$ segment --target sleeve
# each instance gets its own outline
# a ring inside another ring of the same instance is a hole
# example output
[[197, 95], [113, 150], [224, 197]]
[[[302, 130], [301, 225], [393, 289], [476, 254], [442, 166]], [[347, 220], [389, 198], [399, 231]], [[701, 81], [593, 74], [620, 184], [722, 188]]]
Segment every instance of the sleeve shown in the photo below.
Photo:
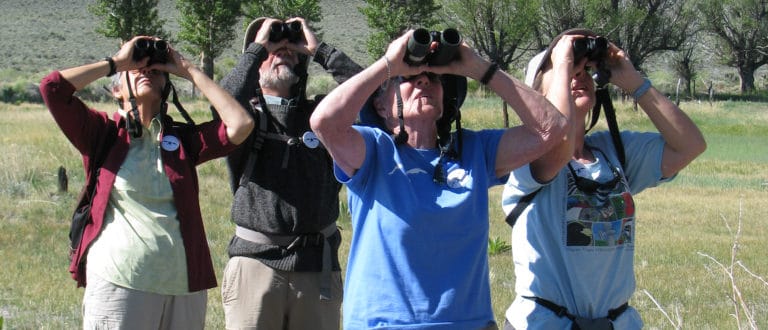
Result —
[[240, 58], [236, 66], [221, 81], [222, 88], [228, 92], [245, 108], [250, 111], [250, 100], [255, 96], [255, 92], [258, 87], [259, 77], [259, 69], [261, 65], [268, 57], [268, 52], [262, 45], [254, 42], [249, 45], [246, 50]]
[[662, 183], [672, 181], [676, 176], [665, 178], [662, 177], [661, 166], [665, 142], [659, 133], [651, 132], [634, 132], [626, 131], [621, 133], [626, 152], [626, 165], [625, 174], [628, 179], [631, 191], [634, 195], [648, 188], [654, 187]]
[[69, 141], [83, 155], [91, 154], [94, 142], [98, 140], [90, 137], [103, 136], [108, 128], [109, 118], [106, 113], [90, 109], [78, 98], [74, 96], [75, 89], [73, 85], [62, 77], [59, 71], [54, 71], [42, 79], [39, 88], [44, 102], [55, 121]]
[[355, 62], [343, 52], [321, 41], [313, 59], [316, 63], [320, 64], [327, 72], [331, 74], [336, 82], [340, 84], [364, 69], [361, 66]]
[[227, 139], [226, 127], [221, 120], [213, 120], [193, 126], [179, 123], [173, 123], [177, 125], [177, 131], [182, 137], [186, 154], [190, 157], [194, 157], [194, 164], [198, 165], [210, 160], [228, 155], [233, 150], [238, 146], [232, 143]]
[[[261, 65], [268, 57], [268, 52], [261, 44], [253, 42], [247, 48], [232, 71], [223, 78], [221, 82], [222, 88], [231, 94], [251, 115], [256, 123], [258, 118], [253, 112], [250, 101], [255, 96], [255, 92], [259, 85], [259, 69]], [[229, 174], [231, 190], [237, 189], [236, 188], [243, 170], [246, 153], [249, 150], [250, 140], [247, 140], [238, 147], [237, 146], [228, 154], [227, 161], [227, 166]], [[213, 119], [218, 119], [218, 116], [212, 108]]]
[[[671, 181], [675, 177], [667, 178], [662, 178], [661, 163], [665, 142], [660, 134], [656, 132], [644, 132], [622, 131], [621, 136], [625, 151], [626, 161], [626, 166], [623, 170], [630, 186], [631, 193], [636, 194], [648, 188], [655, 187], [661, 183]], [[616, 156], [616, 151], [608, 131], [601, 131], [588, 136], [588, 143], [597, 147], [611, 157], [611, 161], [618, 165], [618, 159]]]
[[551, 183], [552, 181], [543, 184], [538, 182], [531, 173], [530, 164], [527, 164], [512, 171], [509, 176], [502, 192], [502, 208], [505, 214], [509, 214], [522, 197], [532, 193], [547, 184]]

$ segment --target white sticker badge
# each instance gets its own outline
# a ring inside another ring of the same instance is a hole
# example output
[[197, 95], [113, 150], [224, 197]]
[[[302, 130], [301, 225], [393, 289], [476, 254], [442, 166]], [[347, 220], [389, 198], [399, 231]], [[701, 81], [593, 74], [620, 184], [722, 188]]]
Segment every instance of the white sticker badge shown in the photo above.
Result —
[[308, 131], [303, 134], [302, 139], [303, 142], [308, 148], [313, 149], [318, 147], [320, 143], [319, 139], [316, 136], [312, 131]]
[[162, 149], [166, 150], [167, 151], [174, 151], [178, 149], [180, 145], [178, 138], [174, 136], [170, 135], [167, 135], [163, 137], [161, 144]]

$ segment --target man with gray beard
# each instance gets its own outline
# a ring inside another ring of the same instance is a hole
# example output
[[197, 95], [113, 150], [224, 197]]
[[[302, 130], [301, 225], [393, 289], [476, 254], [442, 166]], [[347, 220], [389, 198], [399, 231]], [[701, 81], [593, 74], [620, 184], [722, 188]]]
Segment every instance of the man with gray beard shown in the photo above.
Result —
[[249, 24], [245, 34], [243, 53], [234, 69], [222, 80], [222, 84], [253, 116], [256, 126], [248, 141], [227, 157], [231, 188], [233, 192], [232, 219], [236, 226], [228, 251], [230, 258], [223, 273], [222, 298], [227, 329], [339, 329], [342, 284], [338, 254], [341, 238], [336, 226], [339, 209], [338, 194], [341, 186], [334, 177], [331, 158], [309, 128], [309, 118], [320, 98], [308, 100], [306, 96], [307, 70], [310, 56], [340, 83], [363, 69], [343, 53], [318, 40], [302, 18], [293, 18], [283, 21], [271, 18], [258, 18]]

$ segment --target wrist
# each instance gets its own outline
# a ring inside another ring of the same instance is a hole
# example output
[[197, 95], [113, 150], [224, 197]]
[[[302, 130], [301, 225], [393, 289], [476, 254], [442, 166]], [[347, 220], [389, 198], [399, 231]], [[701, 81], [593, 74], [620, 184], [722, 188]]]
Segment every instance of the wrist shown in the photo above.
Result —
[[105, 76], [109, 77], [113, 76], [117, 71], [116, 63], [112, 57], [106, 57], [105, 56], [104, 61], [107, 61], [109, 66], [109, 71], [107, 75]]
[[489, 83], [495, 74], [499, 69], [499, 68], [498, 64], [492, 62], [485, 72], [481, 77], [479, 81], [481, 84], [486, 85]]
[[652, 86], [652, 85], [649, 79], [645, 78], [643, 78], [643, 80], [642, 84], [633, 91], [632, 94], [635, 100], [637, 100], [648, 92], [648, 91]]

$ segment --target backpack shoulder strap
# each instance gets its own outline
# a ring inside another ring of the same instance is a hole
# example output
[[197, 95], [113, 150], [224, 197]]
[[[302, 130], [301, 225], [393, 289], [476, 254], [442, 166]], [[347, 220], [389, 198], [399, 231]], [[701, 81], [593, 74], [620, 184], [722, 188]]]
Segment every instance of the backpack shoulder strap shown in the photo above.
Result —
[[526, 195], [521, 198], [513, 209], [507, 216], [505, 220], [509, 226], [513, 228], [517, 220], [523, 211], [531, 202], [540, 190], [540, 188]]
[[259, 89], [257, 92], [259, 99], [260, 106], [252, 105], [252, 109], [259, 115], [258, 122], [259, 126], [254, 130], [250, 137], [249, 148], [247, 152], [247, 156], [246, 166], [240, 177], [239, 186], [243, 187], [246, 186], [250, 179], [258, 156], [259, 151], [263, 145], [265, 133], [267, 132], [267, 127], [268, 117], [265, 111], [260, 107], [266, 107], [266, 103]]

